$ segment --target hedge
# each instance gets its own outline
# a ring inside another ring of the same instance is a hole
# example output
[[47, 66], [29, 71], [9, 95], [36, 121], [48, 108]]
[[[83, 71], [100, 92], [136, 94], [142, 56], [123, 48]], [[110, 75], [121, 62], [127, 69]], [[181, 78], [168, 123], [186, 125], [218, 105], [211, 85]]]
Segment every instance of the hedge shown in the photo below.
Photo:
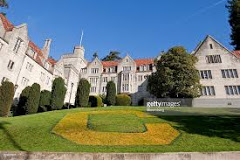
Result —
[[115, 105], [116, 101], [116, 86], [114, 82], [112, 81], [111, 81], [107, 83], [107, 88], [106, 86], [107, 91], [106, 100], [107, 105], [108, 105], [110, 106]]
[[125, 94], [120, 94], [116, 96], [116, 106], [130, 106], [131, 104], [131, 97]]
[[52, 109], [50, 107], [51, 96], [51, 92], [46, 90], [42, 90], [44, 91], [41, 91], [39, 105], [39, 112], [45, 112]]
[[8, 116], [12, 105], [14, 94], [14, 84], [10, 82], [6, 82], [8, 81], [4, 82], [3, 82], [1, 87], [0, 88], [0, 116], [2, 117], [6, 117]]
[[91, 86], [89, 82], [87, 81], [89, 80], [87, 80], [83, 78], [84, 79], [81, 79], [78, 85], [77, 93], [76, 95], [75, 102], [75, 106], [78, 107], [87, 107], [88, 105], [89, 100], [90, 88]]
[[62, 109], [63, 105], [64, 105], [64, 101], [67, 89], [66, 89], [64, 80], [62, 79], [64, 78], [58, 77], [60, 78], [56, 78], [53, 82], [52, 89], [52, 93], [50, 103], [51, 107], [53, 110], [57, 110]]
[[26, 103], [29, 95], [29, 92], [31, 88], [30, 86], [27, 86], [22, 92], [20, 95], [19, 101], [16, 111], [17, 112], [13, 114], [16, 115], [25, 115], [26, 113], [26, 109], [27, 111], [26, 107]]
[[27, 99], [26, 106], [27, 110], [27, 114], [32, 114], [37, 113], [39, 105], [40, 95], [40, 85], [36, 83], [34, 83], [29, 91], [29, 95]]
[[102, 107], [103, 104], [102, 99], [101, 97], [97, 96], [89, 96], [89, 106], [92, 107]]

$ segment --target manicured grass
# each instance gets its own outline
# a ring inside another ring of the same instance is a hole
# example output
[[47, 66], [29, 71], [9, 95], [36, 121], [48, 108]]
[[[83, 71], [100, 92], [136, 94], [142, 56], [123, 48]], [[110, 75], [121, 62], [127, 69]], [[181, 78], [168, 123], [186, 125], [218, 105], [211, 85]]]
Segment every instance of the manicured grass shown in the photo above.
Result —
[[146, 128], [142, 122], [140, 118], [135, 115], [131, 114], [121, 115], [101, 114], [96, 114], [92, 115], [89, 115], [88, 120], [88, 128], [93, 129], [91, 130], [102, 132], [111, 132], [130, 133], [142, 133], [146, 131]]
[[[92, 130], [88, 128], [88, 116], [92, 114], [97, 115], [103, 115], [108, 116], [110, 114], [114, 121], [115, 118], [124, 120], [125, 115], [134, 115], [138, 117], [138, 120], [148, 118], [152, 118], [156, 117], [140, 111], [122, 110], [117, 110], [115, 111], [99, 111], [83, 112], [71, 113], [66, 116], [54, 127], [53, 132], [58, 135], [64, 138], [81, 145], [102, 146], [140, 146], [165, 145], [170, 144], [181, 134], [177, 130], [173, 128], [170, 124], [166, 123], [146, 123], [146, 132], [142, 133], [132, 133], [110, 132], [101, 132]], [[116, 129], [116, 127], [112, 125], [107, 127], [109, 130]], [[117, 128], [122, 131], [124, 124], [122, 124], [122, 128]], [[120, 123], [125, 123], [124, 122], [117, 121]], [[96, 126], [99, 122], [95, 122]], [[136, 123], [137, 119], [133, 122]], [[126, 122], [126, 127], [128, 125]], [[117, 115], [116, 117], [113, 115]], [[100, 128], [103, 129], [103, 127]]]
[[[143, 118], [143, 123], [169, 123], [182, 134], [171, 145], [155, 146], [92, 146], [80, 145], [64, 139], [50, 132], [56, 125], [66, 114], [80, 112], [84, 111], [113, 110], [115, 111], [124, 109], [125, 110], [134, 110], [143, 111], [146, 109], [142, 107], [114, 107], [112, 108], [81, 109], [64, 110], [44, 113], [40, 114], [9, 118], [0, 118], [0, 149], [5, 151], [9, 150], [35, 151], [67, 152], [187, 152], [198, 151], [202, 152], [221, 151], [240, 151], [240, 116], [238, 109], [191, 109], [188, 108], [178, 109], [177, 112], [190, 112], [198, 113], [198, 115], [182, 116], [166, 116], [163, 114], [158, 114], [159, 117], [151, 118]], [[201, 115], [206, 112], [209, 115], [210, 111], [213, 116]]]

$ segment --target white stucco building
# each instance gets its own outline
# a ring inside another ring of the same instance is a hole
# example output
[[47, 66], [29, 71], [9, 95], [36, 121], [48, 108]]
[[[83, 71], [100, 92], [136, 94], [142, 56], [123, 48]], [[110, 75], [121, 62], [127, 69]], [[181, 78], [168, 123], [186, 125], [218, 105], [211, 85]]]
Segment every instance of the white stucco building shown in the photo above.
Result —
[[[25, 87], [36, 83], [40, 84], [42, 90], [51, 90], [53, 80], [57, 77], [62, 77], [65, 81], [67, 92], [64, 102], [74, 103], [78, 83], [80, 78], [86, 78], [91, 84], [91, 95], [95, 95], [106, 94], [106, 86], [108, 81], [114, 81], [116, 85], [117, 93], [125, 93], [132, 96], [133, 104], [136, 105], [143, 98], [151, 96], [146, 90], [147, 86], [147, 76], [155, 72], [154, 58], [146, 59], [133, 59], [128, 55], [121, 60], [117, 61], [103, 62], [96, 58], [90, 63], [85, 58], [85, 51], [82, 45], [74, 47], [73, 53], [69, 53], [65, 54], [57, 61], [49, 57], [51, 42], [50, 38], [46, 40], [44, 45], [41, 49], [29, 39], [28, 33], [28, 29], [26, 24], [15, 26], [2, 15], [0, 13], [0, 65], [1, 69], [0, 74], [0, 81], [9, 80], [15, 84], [15, 98], [17, 99]], [[240, 106], [240, 81], [239, 77], [240, 69], [240, 51], [233, 52], [229, 50], [210, 36], [207, 36], [202, 43], [199, 44], [192, 54], [198, 57], [199, 60], [196, 65], [201, 78], [201, 83], [203, 87], [201, 92], [202, 96], [194, 101], [194, 106]]]

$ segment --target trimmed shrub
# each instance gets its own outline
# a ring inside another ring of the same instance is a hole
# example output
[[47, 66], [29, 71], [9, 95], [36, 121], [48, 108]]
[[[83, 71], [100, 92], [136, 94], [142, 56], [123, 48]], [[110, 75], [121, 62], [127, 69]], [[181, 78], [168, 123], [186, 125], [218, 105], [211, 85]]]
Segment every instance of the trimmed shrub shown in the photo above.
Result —
[[34, 83], [29, 91], [29, 96], [28, 96], [26, 104], [27, 114], [32, 114], [37, 113], [39, 105], [40, 95], [40, 85], [36, 83]]
[[110, 106], [115, 105], [116, 101], [116, 86], [114, 82], [113, 81], [109, 81], [107, 84], [107, 88], [106, 86], [107, 91], [106, 100], [106, 104]]
[[50, 107], [51, 93], [50, 91], [44, 90], [42, 91], [41, 91], [40, 95], [39, 108], [39, 112], [45, 112], [49, 110], [51, 110]]
[[131, 104], [131, 97], [125, 94], [120, 94], [116, 96], [116, 106], [130, 106]]
[[62, 79], [64, 78], [58, 77], [60, 78], [56, 78], [53, 82], [52, 88], [52, 92], [50, 101], [50, 105], [53, 110], [57, 110], [62, 109], [63, 105], [64, 105], [64, 101], [67, 89], [66, 89], [64, 80]]
[[98, 96], [89, 96], [89, 103], [90, 107], [102, 107], [103, 103], [102, 102], [102, 98]]
[[31, 88], [30, 86], [27, 86], [22, 92], [20, 95], [19, 101], [18, 104], [16, 111], [17, 112], [13, 114], [16, 115], [25, 115], [26, 113], [26, 109], [27, 111], [26, 107], [26, 103], [29, 95], [29, 92]]
[[14, 84], [10, 82], [6, 82], [8, 81], [4, 82], [3, 82], [1, 87], [0, 88], [0, 116], [2, 117], [6, 117], [8, 116], [12, 105], [14, 94]]
[[87, 80], [83, 78], [84, 79], [81, 79], [78, 85], [77, 93], [76, 95], [75, 102], [75, 106], [78, 107], [87, 107], [88, 105], [89, 100], [90, 88], [91, 86], [89, 82], [87, 81], [89, 80]]

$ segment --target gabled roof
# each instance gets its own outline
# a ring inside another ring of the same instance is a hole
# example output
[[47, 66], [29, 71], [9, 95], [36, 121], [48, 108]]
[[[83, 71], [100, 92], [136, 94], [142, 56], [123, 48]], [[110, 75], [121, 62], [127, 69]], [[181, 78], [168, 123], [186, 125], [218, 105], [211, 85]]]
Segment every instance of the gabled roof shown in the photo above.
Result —
[[41, 49], [33, 42], [31, 41], [29, 41], [29, 44], [28, 44], [30, 48], [34, 50], [34, 51], [42, 56], [43, 56]]
[[104, 67], [113, 67], [117, 66], [119, 62], [117, 61], [102, 61], [103, 68]]
[[[149, 58], [147, 59], [136, 59], [134, 60], [137, 66], [138, 67], [143, 65], [147, 65], [154, 64], [154, 59]], [[102, 61], [103, 67], [114, 67], [116, 66], [121, 62], [117, 61]]]
[[216, 42], [216, 43], [225, 49], [229, 52], [232, 53], [232, 51], [231, 51], [227, 48], [214, 38], [212, 36], [208, 35], [207, 35], [205, 39], [199, 44], [198, 45], [194, 51], [193, 50], [193, 54], [196, 54], [200, 48], [201, 48], [205, 41], [209, 38]]
[[233, 51], [233, 53], [236, 57], [240, 58], [240, 50], [235, 50], [237, 51]]
[[135, 59], [134, 62], [135, 60], [136, 64], [138, 67], [143, 65], [147, 65], [154, 64], [154, 59]]
[[50, 57], [49, 59], [48, 57], [48, 62], [52, 64], [53, 65], [54, 65], [58, 62], [56, 60]]
[[[28, 45], [33, 51], [37, 53], [37, 55], [35, 61], [40, 65], [43, 67], [44, 67], [42, 59], [44, 59], [44, 57], [42, 51], [34, 42], [30, 41], [29, 41]], [[4, 29], [7, 31], [12, 31], [14, 27], [14, 25], [2, 14], [0, 14], [0, 17], [2, 21]], [[56, 61], [54, 59], [50, 58], [45, 61], [48, 61], [50, 64], [55, 65], [56, 63]]]
[[14, 25], [2, 14], [0, 14], [0, 17], [2, 21], [3, 25], [3, 27], [4, 27], [6, 31], [12, 31], [14, 27]]

